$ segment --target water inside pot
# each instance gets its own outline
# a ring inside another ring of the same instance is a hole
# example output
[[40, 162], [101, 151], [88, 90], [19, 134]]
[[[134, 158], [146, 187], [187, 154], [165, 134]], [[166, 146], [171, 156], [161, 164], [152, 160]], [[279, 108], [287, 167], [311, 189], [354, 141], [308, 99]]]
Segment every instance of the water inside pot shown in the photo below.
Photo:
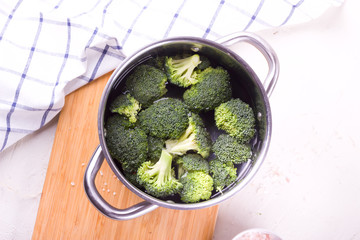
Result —
[[[256, 134], [250, 143], [252, 147], [252, 157], [248, 162], [234, 165], [237, 169], [238, 177], [235, 183], [227, 187], [220, 193], [214, 190], [211, 198], [214, 198], [221, 194], [225, 194], [241, 182], [242, 179], [246, 177], [256, 161], [259, 153], [263, 147], [262, 145], [267, 133], [267, 120], [268, 114], [266, 104], [263, 98], [264, 94], [259, 87], [259, 80], [250, 67], [239, 57], [234, 55], [225, 48], [220, 49], [211, 45], [202, 44], [195, 42], [181, 41], [179, 42], [171, 42], [151, 49], [145, 53], [134, 56], [131, 61], [127, 63], [127, 67], [113, 80], [112, 86], [108, 96], [107, 103], [109, 103], [117, 96], [125, 91], [125, 84], [126, 78], [133, 70], [137, 66], [141, 64], [145, 64], [155, 58], [161, 56], [173, 56], [179, 54], [192, 54], [196, 52], [207, 57], [211, 62], [212, 66], [220, 66], [226, 69], [229, 73], [231, 77], [231, 82], [233, 98], [239, 98], [251, 106], [257, 118], [256, 127]], [[209, 111], [200, 114], [205, 123], [206, 127], [210, 134], [213, 142], [223, 132], [216, 127], [214, 120], [214, 111]], [[182, 98], [182, 94], [186, 90], [169, 83], [167, 86], [168, 92], [164, 97]], [[170, 200], [176, 203], [181, 203], [179, 196], [161, 199], [165, 201]], [[108, 110], [108, 105], [104, 113], [104, 122], [106, 122], [107, 117], [111, 114]], [[119, 163], [114, 161], [118, 169], [122, 171]], [[210, 161], [214, 156], [213, 154], [209, 158]]]

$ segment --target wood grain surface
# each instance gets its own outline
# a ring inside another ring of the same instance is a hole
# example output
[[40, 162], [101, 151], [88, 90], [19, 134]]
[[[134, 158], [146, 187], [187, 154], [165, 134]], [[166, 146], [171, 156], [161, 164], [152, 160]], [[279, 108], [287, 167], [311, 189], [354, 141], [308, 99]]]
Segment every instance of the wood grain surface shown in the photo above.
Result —
[[[83, 177], [88, 162], [99, 143], [97, 132], [97, 112], [102, 92], [111, 73], [109, 73], [70, 94], [66, 98], [65, 105], [60, 115], [46, 177], [33, 233], [32, 239], [104, 239], [108, 240], [115, 239], [212, 239], [218, 210], [218, 206], [197, 210], [173, 210], [160, 207], [150, 213], [138, 218], [126, 221], [118, 221], [107, 218], [94, 208], [87, 198], [83, 186]], [[98, 189], [106, 201], [117, 208], [126, 208], [143, 200], [126, 188], [117, 178], [111, 170], [105, 160], [95, 181]]]

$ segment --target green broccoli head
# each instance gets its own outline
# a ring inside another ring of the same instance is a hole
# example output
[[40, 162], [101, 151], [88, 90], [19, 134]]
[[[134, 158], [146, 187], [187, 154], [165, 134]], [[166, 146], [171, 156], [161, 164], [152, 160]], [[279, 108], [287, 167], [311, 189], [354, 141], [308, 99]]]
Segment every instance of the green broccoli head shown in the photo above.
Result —
[[197, 67], [197, 70], [205, 70], [207, 68], [211, 66], [211, 62], [210, 61], [206, 56], [202, 55], [200, 55], [200, 63]]
[[165, 66], [164, 68], [165, 60], [165, 56], [158, 56], [151, 58], [145, 62], [147, 63], [145, 64], [152, 66], [161, 70], [165, 72]]
[[111, 112], [120, 114], [125, 116], [128, 117], [130, 122], [135, 123], [137, 120], [137, 115], [141, 108], [140, 103], [128, 93], [129, 94], [124, 94], [120, 95], [113, 100], [110, 104], [109, 109]]
[[141, 127], [150, 135], [158, 138], [167, 139], [176, 139], [180, 137], [185, 131], [188, 126], [188, 110], [185, 105], [181, 100], [172, 98], [165, 98], [157, 101], [148, 108], [144, 110], [139, 113], [139, 122]]
[[121, 165], [124, 171], [131, 173], [136, 171], [141, 164], [147, 160], [148, 146], [147, 135], [142, 129], [138, 128], [131, 129], [133, 128], [124, 127], [123, 123], [123, 119], [119, 114], [118, 117], [110, 117], [107, 121], [105, 125], [105, 139], [107, 147], [111, 156], [118, 161]]
[[251, 158], [252, 154], [251, 148], [250, 145], [241, 143], [235, 138], [227, 134], [223, 134], [218, 137], [213, 145], [212, 149], [214, 153], [222, 163], [231, 162], [237, 164], [244, 162]]
[[167, 90], [166, 88], [167, 78], [165, 73], [159, 69], [155, 67], [143, 64], [136, 67], [132, 73], [126, 78], [126, 87], [129, 91], [132, 96], [139, 101], [141, 105], [145, 108], [151, 105], [155, 101], [159, 99], [166, 94]]
[[116, 129], [120, 126], [124, 127], [125, 128], [134, 128], [136, 123], [130, 122], [128, 118], [122, 115], [116, 114], [113, 115], [110, 115], [107, 119], [105, 125], [105, 131], [111, 131], [112, 129]]
[[194, 171], [202, 171], [208, 174], [209, 172], [209, 165], [208, 161], [201, 157], [200, 155], [196, 154], [187, 154], [176, 159], [176, 163], [178, 164], [178, 177], [181, 177], [184, 173]]
[[211, 148], [211, 140], [210, 135], [206, 129], [202, 120], [200, 116], [194, 113], [190, 113], [188, 123], [189, 123], [187, 129], [181, 137], [177, 139], [170, 139], [165, 141], [166, 149], [171, 153], [177, 155], [182, 155], [190, 151], [194, 151], [201, 155], [203, 158], [207, 158], [210, 154]]
[[184, 92], [183, 97], [185, 103], [192, 111], [196, 112], [213, 110], [222, 103], [223, 103], [231, 99], [232, 95], [232, 91], [230, 81], [230, 76], [226, 70], [220, 67], [215, 68], [209, 67], [197, 74], [198, 83], [192, 86]]
[[215, 118], [216, 126], [220, 129], [226, 131], [230, 135], [236, 138], [240, 141], [244, 143], [248, 143], [254, 136], [256, 131], [255, 126], [256, 122], [255, 118], [254, 113], [251, 107], [240, 99], [233, 99], [229, 101], [222, 104], [215, 109]]
[[213, 181], [212, 177], [208, 174], [202, 171], [192, 171], [194, 172], [189, 172], [184, 175], [180, 178], [180, 182], [183, 184], [183, 188], [181, 192], [180, 193], [181, 200], [186, 203], [194, 203], [198, 202], [202, 200], [206, 200], [210, 199], [212, 193], [213, 187]]
[[223, 187], [228, 186], [231, 184], [236, 181], [237, 175], [237, 170], [231, 162], [224, 163], [215, 158], [209, 162], [210, 170], [210, 175], [212, 176], [214, 183], [215, 190], [220, 192], [225, 188]]
[[155, 197], [166, 197], [174, 195], [180, 192], [183, 186], [174, 176], [174, 172], [172, 168], [172, 155], [165, 150], [163, 150], [161, 154], [160, 158], [155, 164], [150, 161], [144, 162], [139, 168], [137, 172], [137, 179], [139, 184], [142, 185], [149, 194]]
[[153, 162], [157, 162], [161, 155], [162, 149], [164, 148], [165, 142], [164, 140], [150, 135], [148, 137], [148, 159]]
[[187, 87], [194, 84], [198, 81], [196, 77], [195, 68], [201, 63], [199, 54], [195, 54], [189, 57], [179, 59], [175, 59], [171, 57], [166, 57], [165, 60], [165, 70], [169, 81], [172, 83], [181, 87]]

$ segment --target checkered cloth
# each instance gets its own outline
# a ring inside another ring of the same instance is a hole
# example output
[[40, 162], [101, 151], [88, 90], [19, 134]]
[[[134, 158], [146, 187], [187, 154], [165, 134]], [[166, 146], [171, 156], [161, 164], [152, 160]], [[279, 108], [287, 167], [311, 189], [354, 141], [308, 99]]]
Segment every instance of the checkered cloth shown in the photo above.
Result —
[[342, 0], [191, 0], [53, 0], [0, 0], [0, 152], [26, 135], [42, 127], [62, 109], [65, 95], [114, 69], [125, 57], [140, 48], [154, 41], [173, 36], [195, 36], [214, 40], [237, 31], [255, 31], [308, 21], [317, 17], [332, 5], [341, 5]]

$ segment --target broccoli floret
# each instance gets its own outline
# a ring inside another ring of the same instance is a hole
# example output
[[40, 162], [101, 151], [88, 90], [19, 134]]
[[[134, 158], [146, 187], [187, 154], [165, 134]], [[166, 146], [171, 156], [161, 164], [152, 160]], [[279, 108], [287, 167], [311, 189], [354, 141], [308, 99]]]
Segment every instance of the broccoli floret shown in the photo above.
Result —
[[212, 177], [208, 174], [203, 172], [204, 171], [194, 171], [186, 174], [181, 177], [180, 181], [183, 185], [183, 189], [180, 193], [181, 200], [186, 203], [193, 203], [198, 202], [202, 200], [208, 200], [211, 196], [213, 188], [213, 181]]
[[165, 68], [164, 66], [165, 60], [165, 56], [157, 56], [153, 58], [150, 58], [147, 62], [146, 60], [146, 64], [152, 66], [161, 70], [165, 72]]
[[195, 54], [189, 57], [179, 59], [175, 59], [171, 57], [166, 57], [165, 60], [165, 68], [167, 77], [170, 82], [181, 87], [187, 87], [197, 82], [196, 74], [193, 70], [201, 63], [199, 54]]
[[198, 83], [192, 86], [184, 92], [183, 97], [185, 103], [192, 111], [196, 112], [213, 110], [222, 103], [223, 103], [231, 99], [232, 91], [230, 81], [230, 77], [227, 71], [220, 67], [215, 68], [209, 67], [197, 74]]
[[156, 162], [160, 158], [163, 147], [164, 149], [165, 142], [164, 140], [150, 135], [148, 137], [148, 159], [153, 162]]
[[210, 175], [212, 176], [214, 183], [215, 190], [220, 192], [225, 188], [223, 187], [228, 186], [234, 182], [235, 182], [236, 178], [237, 178], [237, 174], [236, 170], [237, 170], [231, 162], [224, 163], [215, 158], [209, 162], [210, 170]]
[[137, 179], [139, 184], [142, 185], [149, 194], [156, 197], [166, 197], [174, 195], [178, 193], [182, 189], [183, 185], [175, 178], [173, 169], [172, 168], [172, 155], [165, 150], [163, 150], [161, 154], [160, 158], [155, 164], [150, 161], [144, 162], [139, 168], [137, 172]]
[[256, 131], [255, 126], [256, 123], [254, 113], [252, 109], [248, 104], [237, 98], [238, 99], [233, 99], [229, 101], [222, 104], [215, 109], [215, 118], [216, 126], [220, 129], [226, 131], [230, 135], [236, 138], [240, 141], [244, 143], [248, 143], [254, 136]]
[[184, 173], [194, 171], [202, 171], [208, 174], [209, 172], [209, 165], [208, 161], [201, 157], [200, 155], [196, 154], [187, 154], [176, 159], [176, 163], [178, 164], [178, 177], [181, 177]]
[[111, 103], [109, 107], [110, 111], [114, 113], [118, 113], [127, 117], [128, 117], [130, 122], [135, 123], [137, 120], [137, 115], [141, 108], [140, 103], [128, 93], [128, 94], [123, 95], [125, 94], [120, 95], [114, 99]]
[[145, 108], [149, 106], [156, 100], [160, 99], [164, 95], [165, 95], [167, 91], [166, 86], [167, 78], [165, 73], [159, 69], [148, 65], [142, 64], [135, 68], [135, 70], [127, 77], [126, 82], [126, 86], [132, 96], [140, 102], [141, 106]]
[[209, 156], [211, 149], [211, 142], [210, 135], [207, 131], [201, 118], [198, 114], [190, 113], [188, 122], [189, 122], [188, 126], [184, 134], [180, 138], [176, 139], [170, 139], [165, 141], [166, 148], [170, 153], [178, 155], [182, 155], [190, 151], [194, 151], [201, 155], [203, 158], [207, 158]]
[[105, 138], [107, 147], [111, 156], [118, 161], [121, 165], [124, 171], [131, 173], [135, 172], [141, 164], [147, 160], [148, 146], [147, 135], [142, 129], [138, 128], [134, 128], [134, 129], [124, 126], [124, 118], [119, 115], [110, 118], [106, 121], [105, 128], [106, 133]]
[[251, 158], [252, 154], [251, 148], [250, 145], [241, 143], [235, 138], [227, 134], [223, 134], [218, 137], [213, 145], [212, 149], [214, 153], [222, 163], [231, 162], [237, 164], [244, 162]]
[[139, 113], [139, 121], [140, 125], [146, 132], [155, 137], [166, 139], [176, 139], [180, 137], [185, 131], [188, 126], [188, 110], [185, 105], [181, 100], [172, 98], [165, 98], [155, 102], [148, 108], [144, 110]]
[[200, 63], [197, 67], [198, 70], [204, 70], [212, 65], [211, 64], [211, 63], [209, 59], [203, 55], [200, 55]]
[[107, 120], [106, 121], [105, 127], [105, 131], [109, 131], [109, 129], [115, 129], [121, 126], [125, 128], [134, 128], [136, 123], [130, 122], [128, 118], [122, 115], [116, 114], [113, 115], [109, 116]]

